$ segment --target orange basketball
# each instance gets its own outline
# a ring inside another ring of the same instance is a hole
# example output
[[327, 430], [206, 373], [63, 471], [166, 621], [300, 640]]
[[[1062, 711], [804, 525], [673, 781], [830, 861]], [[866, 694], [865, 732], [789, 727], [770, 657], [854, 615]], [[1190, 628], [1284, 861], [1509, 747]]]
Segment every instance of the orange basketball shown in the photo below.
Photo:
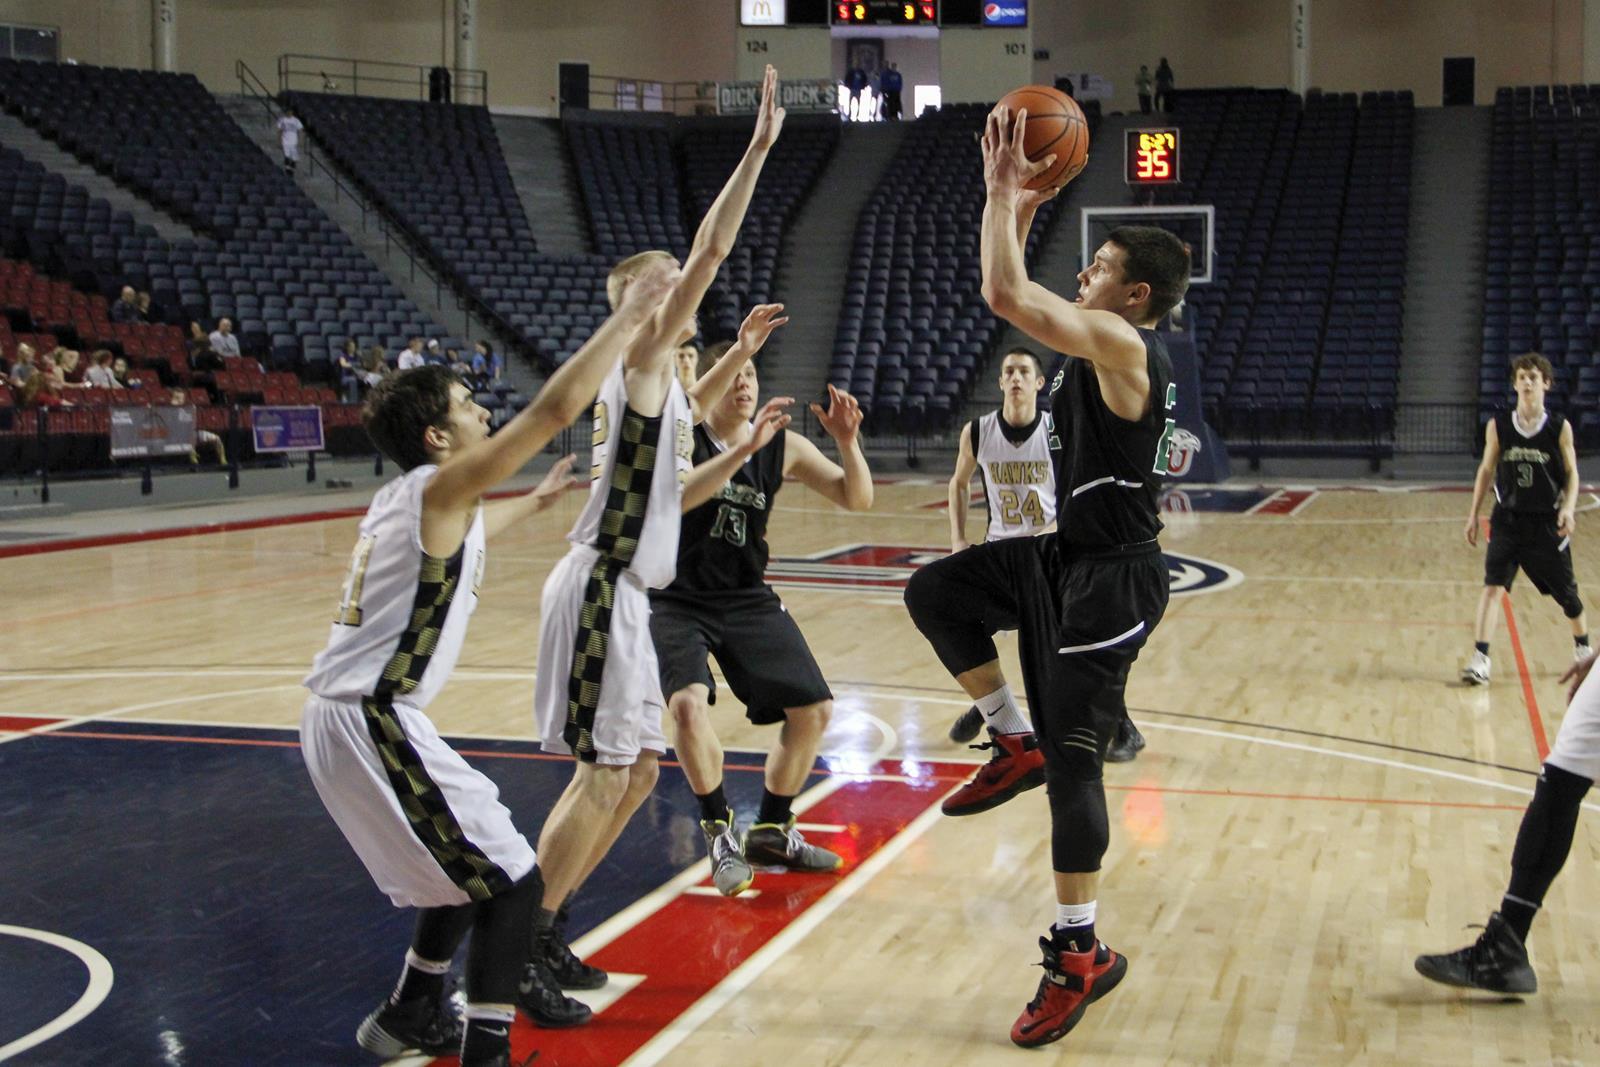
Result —
[[1089, 144], [1087, 121], [1075, 99], [1052, 87], [1033, 85], [1008, 92], [999, 102], [1014, 113], [1025, 109], [1027, 113], [1023, 150], [1030, 161], [1037, 161], [1053, 154], [1056, 158], [1052, 165], [1027, 183], [1028, 189], [1043, 190], [1063, 186], [1077, 176], [1085, 166]]

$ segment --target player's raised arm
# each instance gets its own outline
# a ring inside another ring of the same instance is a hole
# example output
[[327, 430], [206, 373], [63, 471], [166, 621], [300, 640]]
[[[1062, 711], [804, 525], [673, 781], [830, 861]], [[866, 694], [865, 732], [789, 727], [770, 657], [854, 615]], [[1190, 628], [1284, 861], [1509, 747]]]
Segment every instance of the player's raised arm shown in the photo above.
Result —
[[683, 268], [683, 281], [670, 295], [628, 355], [628, 368], [636, 369], [659, 360], [671, 359], [671, 347], [682, 337], [705, 294], [735, 242], [766, 158], [780, 131], [786, 113], [776, 105], [778, 75], [770, 64], [765, 70], [761, 100], [752, 137], [745, 154], [702, 220]]
[[970, 546], [965, 533], [969, 509], [971, 480], [977, 468], [977, 462], [972, 440], [974, 421], [963, 424], [960, 434], [957, 463], [948, 485], [948, 496], [947, 509], [950, 522], [951, 544], [952, 553], [958, 552]]
[[[1144, 370], [1145, 347], [1133, 324], [1113, 312], [1082, 308], [1028, 279], [1024, 261], [1020, 213], [1023, 199], [1031, 196], [1023, 184], [1052, 165], [1054, 155], [1031, 163], [1023, 152], [1026, 111], [1013, 116], [1008, 108], [998, 106], [988, 117], [982, 141], [987, 199], [981, 227], [982, 295], [993, 312], [1042, 343], [1058, 351], [1090, 360], [1102, 368], [1136, 373]], [[1149, 297], [1147, 282], [1138, 284], [1129, 295], [1132, 303]], [[1107, 269], [1098, 257], [1088, 270]]]
[[1468, 516], [1463, 533], [1467, 544], [1475, 546], [1479, 531], [1479, 511], [1493, 481], [1500, 454], [1500, 449], [1495, 422], [1491, 419], [1486, 425], [1484, 453], [1477, 472]]
[[790, 319], [783, 315], [784, 306], [780, 304], [765, 304], [754, 307], [740, 326], [736, 342], [687, 390], [695, 424], [702, 422], [707, 412], [718, 402], [737, 378], [742, 367], [759, 352], [775, 329], [787, 323]]
[[551, 375], [529, 406], [489, 438], [467, 448], [447, 460], [432, 477], [424, 493], [425, 508], [462, 511], [474, 505], [484, 493], [515, 474], [588, 407], [630, 340], [678, 284], [680, 274], [664, 260], [648, 265], [627, 288], [618, 307], [579, 351]]
[[811, 404], [810, 409], [824, 429], [834, 440], [840, 455], [840, 463], [834, 463], [803, 435], [791, 433], [786, 445], [784, 475], [792, 475], [808, 487], [848, 511], [867, 511], [874, 502], [874, 489], [869, 468], [859, 444], [858, 433], [863, 417], [857, 401], [849, 394], [829, 385], [829, 407], [825, 410], [818, 404]]
[[750, 431], [743, 440], [712, 459], [693, 468], [685, 481], [680, 511], [686, 513], [710, 500], [745, 462], [787, 427], [792, 418], [784, 410], [794, 402], [791, 397], [778, 397], [767, 401], [752, 420]]

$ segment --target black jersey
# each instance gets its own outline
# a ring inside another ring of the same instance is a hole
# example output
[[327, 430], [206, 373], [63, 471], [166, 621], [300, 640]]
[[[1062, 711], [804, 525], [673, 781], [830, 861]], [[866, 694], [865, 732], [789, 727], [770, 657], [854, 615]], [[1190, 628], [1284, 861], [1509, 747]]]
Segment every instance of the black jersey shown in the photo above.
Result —
[[1170, 417], [1177, 401], [1170, 358], [1157, 332], [1139, 328], [1146, 351], [1150, 396], [1149, 412], [1136, 421], [1125, 420], [1112, 413], [1103, 400], [1093, 364], [1088, 359], [1068, 357], [1051, 385], [1051, 414], [1062, 445], [1056, 456], [1057, 527], [1062, 546], [1093, 551], [1155, 540], [1163, 526], [1158, 517], [1159, 491], [1176, 422]]
[[1562, 415], [1547, 412], [1533, 433], [1526, 435], [1517, 429], [1512, 412], [1500, 412], [1493, 417], [1500, 449], [1499, 460], [1495, 470], [1494, 489], [1498, 506], [1516, 512], [1554, 512], [1566, 483], [1567, 472], [1560, 448], [1560, 440], [1565, 421]]
[[[753, 455], [711, 499], [683, 515], [675, 580], [666, 590], [675, 593], [715, 592], [762, 588], [769, 554], [765, 533], [774, 499], [783, 482], [786, 432], [779, 432], [772, 441]], [[717, 457], [720, 453], [703, 424], [694, 428], [694, 462], [696, 466]]]

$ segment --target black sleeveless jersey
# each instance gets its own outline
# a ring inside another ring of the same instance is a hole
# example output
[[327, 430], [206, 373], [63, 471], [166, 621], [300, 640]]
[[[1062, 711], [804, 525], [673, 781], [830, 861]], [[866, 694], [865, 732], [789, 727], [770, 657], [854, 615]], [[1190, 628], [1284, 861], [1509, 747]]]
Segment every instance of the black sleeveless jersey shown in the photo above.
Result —
[[1158, 517], [1158, 497], [1176, 422], [1170, 417], [1177, 402], [1171, 362], [1163, 341], [1154, 330], [1138, 329], [1145, 346], [1150, 387], [1150, 410], [1139, 420], [1129, 422], [1112, 413], [1103, 401], [1093, 364], [1088, 360], [1069, 356], [1051, 384], [1051, 413], [1062, 444], [1056, 455], [1057, 524], [1060, 543], [1070, 549], [1101, 550], [1155, 539], [1163, 527]]
[[[779, 432], [771, 442], [753, 455], [709, 501], [683, 514], [676, 577], [666, 591], [687, 593], [714, 592], [762, 588], [769, 552], [765, 534], [774, 499], [783, 482], [786, 432]], [[720, 454], [703, 425], [694, 427], [694, 465], [707, 462]]]
[[1562, 415], [1547, 412], [1542, 424], [1534, 433], [1526, 436], [1517, 429], [1511, 412], [1500, 412], [1493, 417], [1500, 449], [1499, 460], [1495, 470], [1494, 489], [1498, 505], [1512, 512], [1555, 512], [1568, 475], [1560, 449], [1560, 439], [1565, 420]]

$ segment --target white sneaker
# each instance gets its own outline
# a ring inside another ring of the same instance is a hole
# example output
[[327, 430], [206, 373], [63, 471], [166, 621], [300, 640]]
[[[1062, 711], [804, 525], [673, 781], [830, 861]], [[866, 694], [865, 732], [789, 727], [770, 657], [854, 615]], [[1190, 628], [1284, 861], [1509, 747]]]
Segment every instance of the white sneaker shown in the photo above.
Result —
[[1475, 650], [1471, 659], [1461, 672], [1461, 681], [1471, 685], [1479, 685], [1488, 684], [1490, 677], [1490, 657], [1485, 653]]
[[1579, 664], [1583, 663], [1595, 654], [1594, 649], [1586, 645], [1578, 645], [1574, 644], [1574, 663]]

